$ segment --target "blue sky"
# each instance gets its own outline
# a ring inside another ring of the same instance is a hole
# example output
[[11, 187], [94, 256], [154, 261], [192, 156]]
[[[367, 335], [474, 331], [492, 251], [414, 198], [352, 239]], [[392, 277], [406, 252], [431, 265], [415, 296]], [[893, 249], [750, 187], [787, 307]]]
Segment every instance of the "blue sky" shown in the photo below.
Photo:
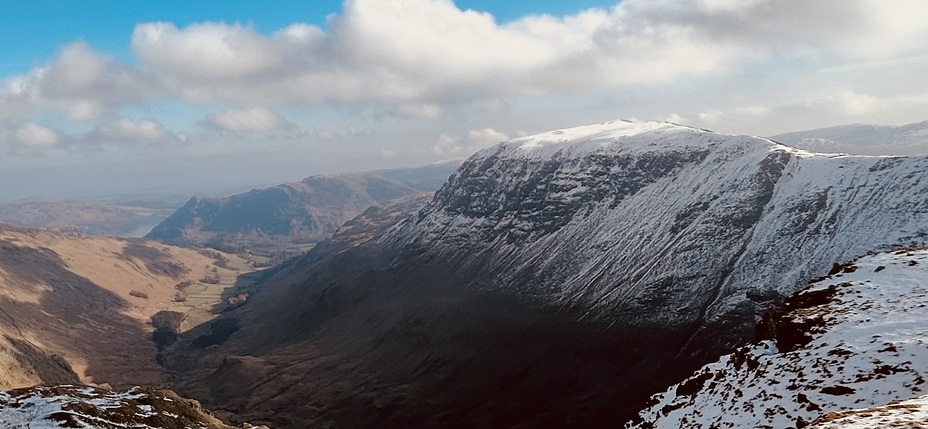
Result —
[[[250, 25], [266, 35], [296, 22], [304, 22], [324, 27], [327, 16], [341, 12], [342, 2], [337, 0], [275, 1], [260, 2], [245, 0], [180, 1], [98, 0], [87, 2], [67, 0], [0, 1], [0, 52], [4, 52], [0, 68], [0, 76], [21, 73], [53, 57], [62, 46], [77, 40], [82, 40], [125, 61], [133, 61], [128, 39], [137, 23], [151, 21], [169, 21], [180, 27], [200, 22], [215, 21]], [[461, 8], [490, 12], [500, 22], [512, 21], [529, 14], [567, 15], [592, 7], [608, 8], [616, 2], [607, 0], [553, 0], [519, 1], [460, 0], [455, 2]]]
[[0, 200], [43, 194], [60, 197], [144, 191], [195, 193], [297, 180], [310, 174], [406, 166], [468, 156], [477, 150], [518, 135], [621, 118], [666, 120], [733, 133], [763, 135], [850, 123], [902, 124], [924, 120], [928, 105], [928, 3], [922, 1], [832, 0], [811, 3], [786, 0], [747, 2], [736, 0], [599, 1], [375, 0], [277, 2], [227, 1], [58, 1], [0, 1], [0, 182]]

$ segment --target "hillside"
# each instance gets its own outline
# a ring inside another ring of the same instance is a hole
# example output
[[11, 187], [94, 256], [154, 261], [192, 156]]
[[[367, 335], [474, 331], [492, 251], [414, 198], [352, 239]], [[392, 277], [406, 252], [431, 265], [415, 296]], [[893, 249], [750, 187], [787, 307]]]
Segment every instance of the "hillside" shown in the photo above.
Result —
[[644, 428], [722, 428], [769, 427], [776, 428], [813, 426], [817, 428], [898, 427], [889, 423], [896, 421], [903, 427], [917, 427], [928, 422], [924, 396], [928, 391], [928, 311], [928, 250], [901, 250], [864, 257], [833, 269], [832, 274], [811, 284], [808, 288], [787, 299], [784, 305], [770, 312], [761, 326], [759, 344], [742, 348], [699, 370], [691, 377], [653, 398], [654, 404], [641, 413], [642, 421], [631, 427]]
[[[519, 138], [482, 151], [465, 161], [426, 207], [352, 246], [321, 245], [306, 256], [280, 268], [247, 305], [225, 314], [221, 321], [195, 329], [165, 351], [166, 369], [177, 374], [176, 385], [183, 393], [246, 418], [272, 418], [283, 427], [301, 427], [333, 423], [347, 426], [442, 427], [528, 426], [545, 427], [612, 427], [634, 416], [650, 396], [753, 337], [755, 322], [768, 307], [840, 261], [877, 249], [928, 244], [927, 157], [893, 158], [817, 154], [791, 148], [763, 138], [725, 135], [666, 123], [618, 121]], [[197, 338], [213, 338], [231, 324], [238, 329], [207, 348], [191, 346]]]
[[434, 191], [451, 173], [458, 164], [452, 162], [410, 169], [386, 170], [367, 173], [313, 176], [296, 183], [285, 184], [222, 198], [193, 198], [145, 236], [168, 244], [206, 246], [232, 251], [249, 250], [263, 252], [270, 252], [281, 249], [303, 249], [330, 236], [341, 225], [371, 206], [418, 193]]
[[864, 124], [854, 124], [781, 134], [771, 137], [775, 140], [802, 149], [819, 152], [844, 153], [867, 155], [892, 155], [897, 156], [928, 155], [928, 121], [898, 126], [891, 126]]
[[[187, 320], [177, 329], [188, 329], [191, 323], [201, 323], [215, 316], [210, 314], [214, 306], [221, 305], [221, 294], [235, 282], [236, 275], [249, 269], [248, 264], [234, 256], [173, 247], [146, 240], [105, 237], [90, 237], [79, 234], [13, 227], [0, 224], [0, 372], [0, 390], [49, 383], [107, 383], [116, 387], [162, 384], [162, 376], [154, 359], [158, 349], [152, 339], [152, 316], [171, 309]], [[177, 302], [181, 284], [188, 294], [201, 287], [204, 297], [191, 296], [184, 302]], [[202, 280], [215, 275], [218, 284], [203, 284]]]

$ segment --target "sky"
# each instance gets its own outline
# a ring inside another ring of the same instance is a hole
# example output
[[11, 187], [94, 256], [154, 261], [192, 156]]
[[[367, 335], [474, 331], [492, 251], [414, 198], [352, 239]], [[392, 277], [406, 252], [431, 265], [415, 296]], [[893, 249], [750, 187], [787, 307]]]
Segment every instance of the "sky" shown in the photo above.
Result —
[[617, 119], [664, 120], [736, 134], [765, 135], [853, 123], [897, 125], [928, 120], [928, 3], [921, 0], [685, 0], [565, 1], [414, 0], [212, 1], [38, 0], [0, 3], [0, 201], [32, 196], [79, 197], [150, 192], [205, 194], [298, 180], [309, 175], [417, 165], [465, 157], [482, 148], [521, 135]]

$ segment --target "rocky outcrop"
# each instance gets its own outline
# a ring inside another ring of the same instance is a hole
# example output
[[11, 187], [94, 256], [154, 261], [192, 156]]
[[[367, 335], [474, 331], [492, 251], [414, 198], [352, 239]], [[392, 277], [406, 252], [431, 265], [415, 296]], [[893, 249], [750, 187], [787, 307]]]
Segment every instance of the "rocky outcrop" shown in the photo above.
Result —
[[[123, 392], [117, 392], [79, 385], [55, 385], [0, 391], [0, 426], [6, 429], [94, 427], [99, 428], [177, 429], [236, 429], [223, 423], [206, 410], [196, 401], [183, 398], [171, 391], [136, 388]], [[259, 428], [248, 424], [248, 428]]]
[[[792, 296], [776, 312], [774, 334], [756, 345], [744, 347], [697, 371], [694, 375], [653, 398], [653, 404], [640, 414], [641, 420], [631, 427], [644, 428], [764, 428], [805, 427], [814, 422], [815, 428], [868, 427], [891, 427], [890, 422], [925, 421], [923, 396], [928, 390], [928, 287], [928, 251], [907, 249], [864, 257], [844, 266]], [[913, 420], [901, 415], [916, 410], [922, 414]]]

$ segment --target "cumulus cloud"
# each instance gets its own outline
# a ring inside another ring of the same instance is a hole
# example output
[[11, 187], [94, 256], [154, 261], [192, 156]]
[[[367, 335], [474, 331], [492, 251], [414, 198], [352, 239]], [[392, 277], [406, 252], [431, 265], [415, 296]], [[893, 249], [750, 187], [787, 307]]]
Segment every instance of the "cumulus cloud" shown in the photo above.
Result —
[[138, 58], [159, 77], [190, 100], [199, 102], [257, 100], [266, 103], [294, 103], [323, 101], [389, 100], [399, 103], [396, 112], [413, 117], [431, 117], [441, 111], [435, 103], [524, 94], [661, 84], [685, 77], [728, 73], [742, 63], [770, 58], [809, 58], [832, 57], [880, 58], [924, 46], [928, 22], [919, 18], [928, 12], [928, 5], [922, 2], [832, 1], [809, 3], [795, 0], [735, 2], [725, 0], [625, 1], [610, 9], [591, 9], [569, 17], [532, 16], [501, 25], [489, 14], [460, 9], [448, 0], [348, 0], [342, 14], [331, 19], [328, 33], [311, 25], [295, 24], [266, 37], [247, 26], [210, 23], [196, 24], [180, 29], [169, 23], [143, 23], [136, 28], [131, 42]]
[[160, 145], [187, 142], [189, 138], [184, 134], [168, 130], [158, 121], [147, 119], [135, 120], [119, 117], [112, 117], [102, 122], [89, 131], [69, 133], [32, 122], [26, 122], [12, 128], [0, 129], [0, 144], [6, 142], [8, 152], [15, 155], [28, 155], [32, 156], [43, 155], [55, 150], [70, 150], [99, 149], [107, 146], [144, 145]]
[[59, 143], [60, 139], [59, 133], [53, 129], [29, 122], [20, 127], [15, 133], [15, 137], [19, 147], [38, 149], [53, 147]]
[[[295, 126], [277, 113], [295, 105], [347, 105], [353, 110], [406, 119], [433, 120], [453, 112], [502, 105], [522, 96], [584, 96], [649, 91], [662, 97], [661, 89], [677, 84], [699, 90], [704, 82], [735, 76], [743, 78], [730, 100], [689, 100], [689, 106], [665, 105], [649, 113], [717, 126], [744, 118], [774, 118], [787, 108], [787, 96], [800, 101], [793, 109], [830, 110], [851, 118], [886, 110], [881, 101], [910, 92], [899, 84], [865, 76], [866, 84], [890, 89], [865, 91], [848, 86], [824, 95], [806, 96], [814, 91], [792, 89], [793, 94], [759, 102], [754, 85], [775, 86], [780, 76], [831, 67], [837, 77], [877, 71], [843, 69], [848, 63], [889, 64], [900, 58], [928, 55], [928, 3], [918, 0], [828, 0], [813, 2], [797, 0], [623, 0], [612, 7], [590, 9], [568, 16], [533, 15], [502, 24], [486, 13], [460, 9], [450, 0], [345, 0], [342, 12], [329, 18], [326, 29], [299, 22], [267, 35], [248, 25], [207, 22], [180, 27], [168, 22], [139, 23], [130, 40], [138, 64], [124, 64], [78, 41], [63, 48], [51, 63], [0, 83], [0, 121], [15, 123], [37, 122], [35, 112], [53, 110], [73, 121], [94, 123], [98, 139], [109, 139], [103, 128], [127, 106], [168, 98], [206, 106], [263, 106], [235, 108], [207, 117], [200, 123], [222, 133], [249, 134], [287, 130]], [[434, 143], [435, 154], [470, 151], [472, 137], [455, 135]], [[925, 81], [918, 61], [901, 65], [918, 84]]]
[[175, 143], [187, 141], [186, 135], [169, 131], [159, 122], [148, 119], [144, 119], [136, 121], [126, 118], [114, 118], [99, 125], [91, 132], [81, 135], [79, 140], [87, 144], [105, 144], [109, 143], [122, 144], [127, 143], [160, 144]]
[[88, 121], [97, 119], [123, 105], [152, 99], [160, 95], [160, 84], [154, 76], [119, 62], [94, 50], [85, 42], [76, 42], [63, 48], [50, 64], [32, 70], [27, 74], [9, 79], [0, 88], [0, 105], [6, 105], [7, 119], [15, 114], [26, 115], [38, 109], [49, 109], [61, 112], [73, 121]]
[[468, 155], [482, 149], [510, 139], [507, 135], [492, 128], [485, 128], [477, 130], [470, 130], [466, 135], [455, 137], [445, 134], [440, 135], [433, 147], [433, 153], [442, 156], [455, 156]]
[[230, 109], [211, 116], [206, 119], [207, 126], [225, 132], [240, 133], [263, 132], [277, 131], [287, 129], [294, 126], [281, 116], [274, 112], [266, 108], [260, 107], [249, 107], [240, 109]]

